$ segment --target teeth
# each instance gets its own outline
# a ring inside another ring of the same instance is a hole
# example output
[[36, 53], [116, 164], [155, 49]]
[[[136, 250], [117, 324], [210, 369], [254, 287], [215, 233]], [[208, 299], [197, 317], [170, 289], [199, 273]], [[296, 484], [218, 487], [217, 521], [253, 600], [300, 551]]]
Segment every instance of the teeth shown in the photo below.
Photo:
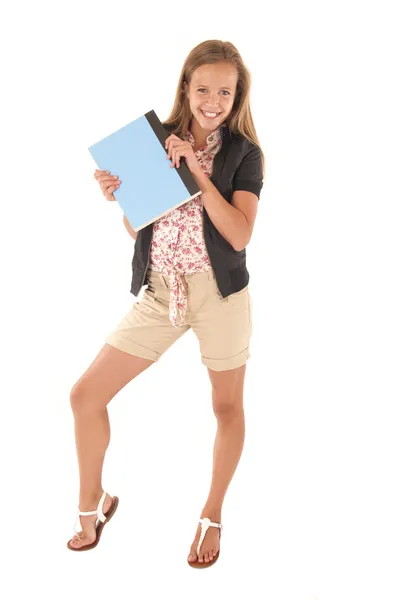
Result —
[[204, 115], [209, 117], [213, 117], [217, 116], [218, 113], [211, 113], [203, 111], [202, 111]]

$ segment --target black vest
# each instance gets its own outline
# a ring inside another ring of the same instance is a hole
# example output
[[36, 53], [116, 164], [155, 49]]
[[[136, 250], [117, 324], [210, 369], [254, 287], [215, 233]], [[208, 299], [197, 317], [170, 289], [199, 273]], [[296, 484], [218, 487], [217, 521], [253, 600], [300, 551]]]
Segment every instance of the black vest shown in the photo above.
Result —
[[[231, 245], [219, 232], [210, 219], [203, 206], [203, 230], [206, 249], [216, 278], [216, 282], [222, 296], [225, 297], [244, 288], [249, 283], [249, 275], [246, 265], [246, 249], [237, 252]], [[251, 148], [258, 150], [258, 148], [241, 135], [230, 132], [227, 126], [220, 126], [222, 141], [221, 148], [214, 157], [210, 179], [227, 202], [231, 202], [233, 191], [233, 178], [240, 164]], [[148, 270], [150, 250], [153, 231], [153, 222], [139, 231], [135, 243], [134, 255], [132, 261], [132, 278], [130, 292], [137, 297], [142, 287], [148, 283]], [[251, 178], [255, 176], [255, 160], [252, 164], [241, 167], [241, 181], [250, 183], [250, 189], [259, 195], [259, 191], [262, 186], [261, 162], [257, 160], [256, 167], [257, 180]], [[164, 125], [169, 132], [173, 127]], [[242, 185], [239, 189], [246, 189], [246, 185]]]

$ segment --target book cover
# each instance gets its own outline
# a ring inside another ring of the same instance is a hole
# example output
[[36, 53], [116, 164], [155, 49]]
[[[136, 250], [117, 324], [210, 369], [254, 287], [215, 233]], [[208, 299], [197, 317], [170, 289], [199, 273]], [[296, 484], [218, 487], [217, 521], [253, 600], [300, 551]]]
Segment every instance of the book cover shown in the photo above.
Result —
[[117, 175], [121, 181], [120, 188], [113, 192], [117, 201], [132, 227], [136, 232], [158, 219], [172, 210], [201, 194], [199, 187], [187, 166], [184, 158], [180, 158], [180, 167], [171, 168], [171, 160], [166, 159], [167, 152], [164, 146], [165, 141], [170, 134], [163, 126], [153, 109], [92, 145], [88, 149], [100, 170], [107, 170], [113, 175]]

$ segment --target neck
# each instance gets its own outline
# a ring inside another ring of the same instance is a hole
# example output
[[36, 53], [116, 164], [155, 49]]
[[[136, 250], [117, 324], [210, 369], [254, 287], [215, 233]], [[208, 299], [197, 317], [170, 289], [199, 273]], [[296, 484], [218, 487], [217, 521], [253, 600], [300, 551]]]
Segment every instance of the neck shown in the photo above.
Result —
[[206, 145], [207, 143], [207, 138], [211, 133], [217, 129], [211, 130], [206, 130], [201, 127], [196, 119], [192, 118], [190, 125], [190, 130], [195, 140], [195, 148], [198, 149]]

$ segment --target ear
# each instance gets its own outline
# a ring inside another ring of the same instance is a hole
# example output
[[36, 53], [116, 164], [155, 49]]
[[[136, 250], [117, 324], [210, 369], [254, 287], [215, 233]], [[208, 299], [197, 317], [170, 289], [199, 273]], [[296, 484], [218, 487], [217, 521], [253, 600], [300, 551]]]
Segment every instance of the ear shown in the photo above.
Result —
[[188, 96], [188, 85], [186, 81], [184, 79], [183, 86], [183, 90], [186, 96]]

